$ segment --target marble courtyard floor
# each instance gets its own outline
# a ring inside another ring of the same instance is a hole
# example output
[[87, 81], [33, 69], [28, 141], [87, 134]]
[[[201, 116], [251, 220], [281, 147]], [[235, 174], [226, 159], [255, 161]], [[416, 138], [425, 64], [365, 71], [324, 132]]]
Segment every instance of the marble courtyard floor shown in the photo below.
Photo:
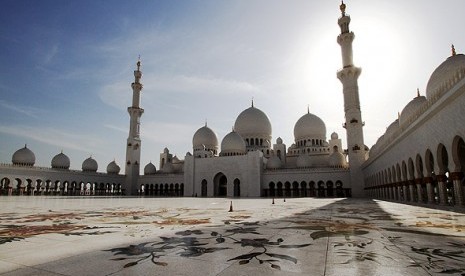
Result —
[[[9, 275], [299, 275], [465, 275], [465, 214], [367, 199], [316, 199], [308, 198], [276, 199], [273, 205], [271, 199], [185, 198], [124, 198], [36, 197], [0, 197], [0, 274]], [[228, 212], [232, 199], [234, 212]]]

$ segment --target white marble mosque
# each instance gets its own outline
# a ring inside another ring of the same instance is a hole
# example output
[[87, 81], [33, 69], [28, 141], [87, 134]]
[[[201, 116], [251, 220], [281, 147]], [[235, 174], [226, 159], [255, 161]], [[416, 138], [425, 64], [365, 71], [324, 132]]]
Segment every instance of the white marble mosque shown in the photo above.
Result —
[[221, 146], [215, 132], [206, 124], [194, 132], [192, 140], [192, 153], [188, 152], [183, 159], [173, 156], [166, 147], [161, 154], [158, 168], [153, 164], [140, 164], [141, 145], [140, 132], [140, 118], [145, 110], [141, 108], [142, 75], [140, 59], [134, 72], [135, 80], [131, 85], [133, 92], [132, 104], [128, 109], [130, 120], [124, 175], [115, 160], [107, 165], [106, 173], [97, 172], [98, 162], [91, 157], [82, 162], [82, 170], [70, 170], [70, 158], [62, 152], [51, 159], [51, 168], [35, 167], [35, 156], [33, 151], [26, 146], [13, 153], [12, 164], [0, 164], [0, 192], [6, 195], [114, 195], [224, 197], [364, 197], [429, 204], [465, 205], [464, 194], [465, 148], [465, 55], [456, 53], [453, 45], [451, 55], [433, 71], [426, 88], [426, 96], [418, 95], [409, 102], [371, 149], [364, 144], [363, 123], [357, 82], [362, 70], [353, 64], [352, 42], [355, 36], [349, 29], [350, 19], [343, 3], [338, 23], [341, 31], [337, 38], [342, 54], [342, 68], [336, 73], [343, 86], [344, 108], [347, 149], [343, 149], [340, 136], [333, 132], [328, 136], [327, 127], [322, 119], [308, 111], [294, 125], [294, 140], [288, 147], [280, 137], [273, 139], [272, 124], [264, 111], [253, 103], [237, 116], [233, 129], [221, 140]]

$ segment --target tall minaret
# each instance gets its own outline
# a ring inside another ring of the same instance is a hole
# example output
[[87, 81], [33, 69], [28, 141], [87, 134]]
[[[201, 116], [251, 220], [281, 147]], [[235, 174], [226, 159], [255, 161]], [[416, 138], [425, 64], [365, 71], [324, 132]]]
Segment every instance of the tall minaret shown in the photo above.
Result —
[[364, 197], [364, 179], [361, 167], [366, 158], [366, 154], [364, 142], [363, 129], [364, 124], [361, 115], [358, 86], [358, 78], [361, 72], [361, 68], [353, 66], [353, 58], [352, 43], [355, 36], [349, 29], [350, 17], [345, 12], [346, 5], [342, 1], [340, 8], [342, 15], [338, 20], [338, 25], [340, 26], [341, 32], [337, 38], [337, 42], [341, 47], [343, 68], [336, 73], [343, 86], [344, 104], [345, 120], [344, 127], [346, 128], [347, 136], [348, 151], [351, 181], [352, 193], [354, 197]]
[[137, 68], [134, 72], [135, 81], [131, 85], [133, 92], [132, 106], [128, 107], [128, 112], [130, 116], [130, 122], [129, 135], [127, 140], [126, 163], [126, 194], [137, 195], [138, 185], [138, 180], [140, 172], [141, 139], [140, 138], [140, 118], [144, 111], [140, 106], [140, 96], [143, 86], [140, 82], [143, 73], [140, 70], [141, 63], [140, 56], [137, 64]]

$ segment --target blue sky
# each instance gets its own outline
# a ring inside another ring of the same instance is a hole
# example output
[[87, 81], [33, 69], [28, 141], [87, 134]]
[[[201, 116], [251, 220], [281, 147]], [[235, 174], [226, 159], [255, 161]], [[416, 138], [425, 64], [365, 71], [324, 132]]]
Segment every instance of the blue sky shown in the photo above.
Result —
[[[326, 122], [327, 138], [334, 130], [344, 139], [342, 89], [335, 72], [341, 67], [340, 47], [335, 41], [338, 34], [339, 1], [127, 1], [17, 1], [3, 0], [0, 16], [0, 162], [10, 163], [12, 154], [26, 143], [35, 153], [37, 166], [50, 166], [51, 158], [62, 150], [70, 157], [72, 169], [80, 169], [83, 160], [91, 155], [99, 162], [99, 171], [103, 171], [114, 158], [120, 165], [124, 163], [129, 120], [126, 108], [131, 104], [133, 73], [137, 57], [141, 54], [144, 86], [141, 105], [146, 110], [141, 119], [142, 161], [144, 165], [151, 160], [158, 168], [159, 154], [165, 146], [181, 158], [192, 149], [192, 135], [206, 122], [216, 132], [220, 141], [231, 129], [238, 114], [249, 106], [253, 97], [256, 105], [269, 116], [273, 129], [273, 141], [280, 136], [288, 146], [293, 144], [293, 125], [308, 109]], [[423, 95], [431, 72], [450, 55], [450, 44], [455, 43], [457, 52], [464, 53], [465, 38], [463, 34], [465, 2], [459, 0], [365, 1], [346, 1], [347, 11], [352, 17], [351, 29], [356, 35], [354, 43], [354, 62], [363, 69], [359, 84], [366, 145], [371, 146], [407, 103], [415, 96], [417, 87]]]

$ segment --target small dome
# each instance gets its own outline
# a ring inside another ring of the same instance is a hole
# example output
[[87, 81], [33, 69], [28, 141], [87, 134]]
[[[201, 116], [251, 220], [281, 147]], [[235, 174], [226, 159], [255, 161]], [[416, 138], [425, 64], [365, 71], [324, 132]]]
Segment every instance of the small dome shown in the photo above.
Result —
[[410, 117], [418, 111], [421, 106], [427, 102], [427, 100], [425, 96], [419, 96], [419, 95], [416, 97], [407, 104], [402, 111], [399, 119], [399, 123], [402, 125], [406, 123]]
[[173, 164], [168, 162], [169, 163], [165, 163], [161, 171], [164, 173], [173, 173], [175, 172], [175, 168], [174, 168]]
[[332, 167], [346, 167], [347, 164], [345, 158], [343, 154], [338, 151], [335, 151], [329, 156], [328, 165]]
[[113, 161], [109, 163], [107, 167], [107, 173], [110, 174], [119, 174], [120, 170], [120, 166], [115, 163], [117, 162]]
[[144, 168], [144, 175], [151, 175], [156, 173], [156, 169], [155, 165], [150, 162], [150, 163], [147, 164]]
[[387, 137], [391, 137], [399, 128], [399, 120], [397, 119], [389, 125], [384, 136]]
[[283, 141], [281, 137], [279, 137], [276, 139], [276, 143], [279, 144], [283, 144]]
[[339, 135], [335, 132], [334, 131], [331, 135], [331, 139], [334, 140], [339, 139], [338, 136]]
[[457, 54], [451, 56], [448, 58], [434, 70], [427, 84], [426, 93], [427, 98], [431, 98], [441, 86], [452, 80], [461, 72], [463, 77], [465, 70], [465, 55], [461, 54]]
[[12, 159], [12, 163], [15, 165], [29, 166], [33, 166], [35, 163], [35, 155], [31, 150], [27, 148], [26, 144], [25, 147], [18, 150], [13, 154]]
[[51, 164], [52, 168], [59, 169], [69, 169], [70, 165], [70, 161], [69, 157], [62, 152], [53, 157]]
[[244, 141], [242, 137], [237, 132], [233, 131], [232, 131], [223, 138], [221, 145], [221, 155], [238, 155], [245, 154], [246, 152], [246, 146]]
[[92, 157], [88, 157], [82, 164], [82, 171], [91, 172], [96, 172], [98, 168], [98, 163], [97, 165], [96, 159], [95, 161]]
[[296, 123], [294, 129], [294, 136], [296, 141], [308, 138], [312, 138], [326, 140], [326, 127], [323, 121], [317, 116], [311, 113], [307, 113], [300, 118]]
[[207, 148], [208, 149], [217, 149], [218, 147], [218, 140], [216, 135], [213, 131], [213, 130], [206, 126], [202, 127], [196, 131], [193, 137], [193, 148], [196, 149], [203, 149], [203, 147]]
[[281, 160], [280, 158], [274, 155], [273, 156], [269, 158], [266, 167], [268, 169], [277, 169], [281, 168], [282, 165]]
[[299, 155], [296, 162], [296, 166], [299, 168], [304, 168], [313, 166], [312, 165], [312, 161], [310, 156], [303, 154], [301, 155]]
[[234, 129], [238, 133], [243, 137], [254, 136], [264, 136], [271, 140], [272, 128], [269, 119], [265, 113], [259, 109], [253, 106], [240, 113], [235, 122]]

